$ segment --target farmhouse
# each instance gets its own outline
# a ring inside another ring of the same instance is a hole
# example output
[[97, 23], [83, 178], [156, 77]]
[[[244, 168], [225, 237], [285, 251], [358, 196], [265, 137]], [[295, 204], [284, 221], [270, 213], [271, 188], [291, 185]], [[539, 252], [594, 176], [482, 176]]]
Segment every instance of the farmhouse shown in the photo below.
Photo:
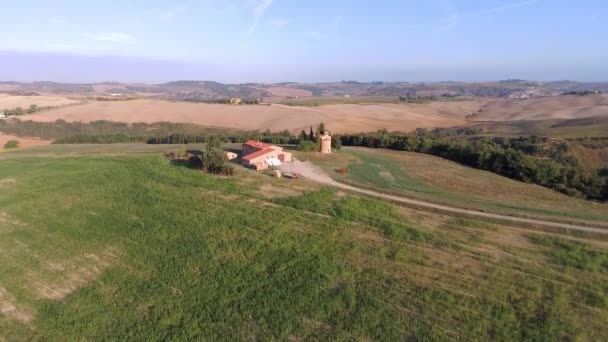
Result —
[[284, 151], [282, 147], [277, 146], [260, 142], [259, 141], [249, 140], [242, 145], [242, 161], [243, 165], [259, 170], [263, 170], [268, 168], [268, 166], [277, 166], [284, 162], [291, 162], [292, 158], [292, 154]]

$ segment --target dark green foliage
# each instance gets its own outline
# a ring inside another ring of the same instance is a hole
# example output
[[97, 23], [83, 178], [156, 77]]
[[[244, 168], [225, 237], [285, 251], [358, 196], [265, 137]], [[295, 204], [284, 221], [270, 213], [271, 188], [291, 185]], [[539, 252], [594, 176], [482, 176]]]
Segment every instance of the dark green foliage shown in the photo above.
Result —
[[124, 134], [104, 134], [100, 135], [78, 135], [67, 138], [58, 139], [53, 142], [55, 144], [100, 144], [121, 143], [138, 142], [142, 142], [146, 141], [146, 137], [131, 136]]
[[323, 122], [321, 122], [318, 127], [317, 131], [319, 136], [323, 135], [325, 132], [325, 126]]
[[310, 141], [315, 141], [315, 137], [312, 126], [311, 125], [308, 137], [309, 142]]
[[555, 263], [563, 266], [576, 268], [582, 270], [593, 272], [608, 272], [608, 253], [604, 251], [595, 250], [584, 244], [576, 241], [563, 239], [558, 237], [535, 235], [530, 235], [530, 240], [540, 245], [548, 247], [547, 252]]
[[[211, 135], [217, 137], [223, 142], [230, 143], [243, 143], [249, 140], [261, 141], [267, 143], [282, 145], [297, 145], [300, 141], [299, 137], [292, 136], [291, 134], [286, 135], [285, 132], [277, 133], [267, 131], [263, 133], [253, 132], [214, 134]], [[206, 143], [210, 135], [208, 134], [190, 134], [174, 133], [169, 135], [152, 137], [147, 138], [146, 142], [149, 144], [187, 144]]]
[[19, 147], [19, 142], [16, 140], [9, 140], [4, 144], [4, 148], [6, 149], [10, 149]]
[[580, 166], [576, 158], [568, 154], [567, 144], [560, 144], [550, 150], [546, 150], [543, 145], [548, 139], [534, 136], [515, 138], [482, 138], [468, 139], [447, 130], [435, 130], [431, 132], [423, 129], [408, 134], [390, 133], [384, 130], [376, 133], [345, 135], [339, 137], [343, 146], [360, 146], [426, 153], [448, 159], [469, 166], [493, 172], [511, 178], [548, 187], [572, 196], [583, 196], [591, 199], [604, 200], [608, 199], [603, 191], [606, 179], [598, 174], [589, 172]]
[[317, 142], [311, 141], [305, 140], [307, 141], [301, 140], [298, 145], [298, 149], [299, 151], [308, 152], [314, 152], [318, 151], [319, 144]]
[[427, 103], [439, 100], [436, 96], [399, 96], [399, 102], [410, 103]]
[[340, 136], [333, 135], [331, 142], [332, 149], [336, 150], [340, 150], [342, 148], [342, 144]]
[[208, 141], [205, 152], [202, 159], [202, 163], [204, 167], [209, 173], [227, 175], [232, 175], [234, 171], [233, 167], [229, 165], [226, 165], [227, 159], [222, 147], [222, 142], [220, 138], [215, 136], [211, 136]]

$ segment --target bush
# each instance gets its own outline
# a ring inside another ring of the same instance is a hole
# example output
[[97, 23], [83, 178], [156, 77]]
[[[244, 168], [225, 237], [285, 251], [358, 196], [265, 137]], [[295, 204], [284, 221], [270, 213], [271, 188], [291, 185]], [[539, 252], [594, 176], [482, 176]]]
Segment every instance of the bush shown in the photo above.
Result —
[[312, 141], [307, 141], [301, 140], [303, 141], [300, 141], [298, 146], [298, 150], [305, 152], [314, 152], [318, 150], [318, 145], [316, 142]]
[[16, 140], [9, 140], [5, 143], [4, 148], [7, 149], [18, 148], [19, 146], [19, 142]]

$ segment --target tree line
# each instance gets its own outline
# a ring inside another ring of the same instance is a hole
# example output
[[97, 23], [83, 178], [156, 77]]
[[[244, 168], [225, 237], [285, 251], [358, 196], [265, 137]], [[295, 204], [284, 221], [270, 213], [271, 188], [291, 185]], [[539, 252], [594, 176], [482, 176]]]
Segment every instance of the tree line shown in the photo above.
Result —
[[448, 131], [440, 130], [429, 131], [420, 129], [411, 133], [390, 133], [384, 130], [373, 133], [350, 134], [339, 137], [343, 146], [359, 146], [425, 153], [437, 156], [472, 167], [493, 172], [514, 179], [547, 187], [572, 196], [577, 196], [597, 200], [608, 200], [608, 178], [600, 172], [591, 172], [584, 169], [570, 152], [566, 143], [560, 143], [554, 146], [548, 143], [548, 138], [535, 137], [505, 138], [496, 138], [482, 137], [468, 138], [460, 136], [452, 136]]
[[28, 114], [32, 114], [42, 110], [54, 108], [52, 107], [40, 107], [34, 104], [33, 104], [28, 107], [30, 108], [25, 109], [21, 107], [17, 107], [13, 109], [8, 109], [0, 110], [0, 113], [4, 113], [4, 115], [9, 116], [18, 116]]

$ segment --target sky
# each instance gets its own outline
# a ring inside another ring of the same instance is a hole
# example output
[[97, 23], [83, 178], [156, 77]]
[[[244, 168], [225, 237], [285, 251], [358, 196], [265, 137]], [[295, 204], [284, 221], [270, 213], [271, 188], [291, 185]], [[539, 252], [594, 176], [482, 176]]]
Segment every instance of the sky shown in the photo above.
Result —
[[545, 81], [550, 80], [608, 81], [608, 0], [269, 0], [103, 0], [43, 0], [9, 1], [0, 0], [0, 80], [31, 81], [88, 82], [112, 81], [158, 83], [174, 80], [211, 80], [228, 83], [297, 81], [304, 82], [321, 82], [347, 80], [370, 81], [480, 81], [516, 78]]

